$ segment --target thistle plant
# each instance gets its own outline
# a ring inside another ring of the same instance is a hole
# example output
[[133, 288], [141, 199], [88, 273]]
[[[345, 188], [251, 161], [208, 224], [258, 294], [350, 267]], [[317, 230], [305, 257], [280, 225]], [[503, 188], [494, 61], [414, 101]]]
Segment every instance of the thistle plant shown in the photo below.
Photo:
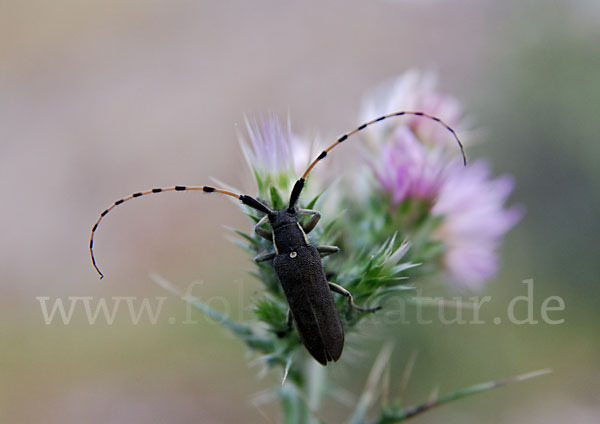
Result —
[[[389, 298], [398, 297], [408, 302], [418, 301], [416, 290], [425, 279], [433, 277], [453, 288], [476, 290], [495, 275], [498, 267], [497, 250], [505, 233], [517, 223], [523, 213], [517, 207], [506, 208], [505, 203], [514, 186], [510, 177], [493, 178], [486, 162], [477, 160], [463, 168], [458, 148], [447, 130], [424, 117], [410, 117], [390, 120], [374, 125], [352, 142], [363, 144], [363, 156], [344, 168], [352, 170], [333, 196], [328, 191], [324, 173], [311, 173], [299, 202], [299, 208], [329, 210], [308, 237], [310, 245], [337, 245], [342, 252], [322, 259], [327, 279], [351, 291], [356, 304], [366, 308], [384, 305]], [[290, 330], [286, 321], [288, 308], [280, 283], [270, 262], [256, 263], [252, 273], [265, 287], [251, 307], [253, 318], [247, 322], [234, 322], [196, 299], [187, 299], [196, 307], [221, 323], [247, 344], [255, 355], [255, 361], [279, 378], [270, 396], [280, 399], [286, 424], [318, 421], [321, 394], [334, 389], [327, 379], [326, 370], [307, 354], [296, 331]], [[289, 118], [284, 124], [272, 115], [258, 120], [246, 120], [247, 133], [241, 144], [256, 186], [256, 198], [276, 211], [285, 208], [294, 183], [311, 158], [310, 142], [292, 132]], [[462, 135], [469, 135], [458, 100], [438, 93], [432, 76], [409, 72], [368, 97], [361, 112], [361, 122], [398, 110], [415, 110], [438, 116]], [[504, 382], [491, 382], [432, 400], [423, 405], [405, 409], [393, 403], [382, 404], [371, 417], [374, 423], [400, 422], [440, 404], [500, 385]], [[391, 350], [386, 344], [375, 364], [365, 390], [348, 419], [353, 423], [369, 422], [367, 415], [372, 409]], [[373, 319], [373, 315], [352, 308], [344, 297], [336, 295], [336, 305], [346, 334], [361, 333], [361, 321]], [[273, 244], [253, 232], [236, 230], [236, 243], [252, 257], [272, 249]], [[242, 204], [242, 209], [253, 226], [262, 218], [262, 213]], [[515, 377], [515, 381], [540, 374], [535, 373]], [[346, 366], [343, 359], [335, 366]]]

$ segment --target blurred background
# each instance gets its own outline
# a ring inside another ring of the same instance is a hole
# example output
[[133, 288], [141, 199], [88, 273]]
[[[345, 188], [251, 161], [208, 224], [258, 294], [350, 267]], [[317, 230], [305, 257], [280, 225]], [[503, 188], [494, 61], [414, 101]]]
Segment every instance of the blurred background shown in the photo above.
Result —
[[[562, 325], [493, 325], [400, 325], [375, 327], [397, 342], [393, 358], [392, 390], [413, 350], [418, 357], [405, 399], [408, 404], [424, 402], [435, 387], [443, 394], [467, 385], [541, 368], [553, 368], [554, 374], [453, 403], [414, 420], [423, 423], [598, 423], [600, 419], [600, 296], [598, 252], [600, 193], [598, 114], [600, 107], [600, 4], [596, 1], [442, 1], [200, 1], [14, 1], [0, 1], [0, 183], [3, 199], [0, 214], [0, 337], [0, 421], [8, 423], [181, 423], [278, 422], [278, 404], [260, 404], [262, 391], [279, 382], [279, 374], [257, 378], [258, 367], [248, 367], [246, 347], [218, 326], [193, 313], [194, 325], [184, 325], [185, 304], [153, 283], [149, 273], [156, 272], [184, 290], [193, 281], [203, 281], [192, 292], [238, 320], [251, 317], [244, 305], [260, 292], [260, 284], [245, 272], [252, 267], [244, 253], [226, 239], [225, 225], [251, 229], [244, 215], [227, 199], [170, 193], [133, 202], [107, 217], [96, 238], [96, 253], [107, 277], [99, 282], [87, 254], [89, 231], [99, 212], [124, 195], [156, 186], [210, 184], [212, 176], [254, 194], [245, 170], [236, 135], [244, 130], [243, 116], [270, 112], [291, 117], [294, 131], [328, 139], [356, 126], [363, 93], [410, 68], [438, 71], [441, 90], [457, 96], [485, 142], [469, 150], [470, 157], [487, 156], [497, 173], [511, 173], [517, 181], [513, 202], [524, 205], [528, 213], [504, 244], [502, 273], [483, 292], [494, 297], [483, 318], [503, 314], [511, 298], [526, 294], [525, 279], [535, 279], [535, 319], [546, 296], [562, 296], [566, 310], [553, 316], [566, 319]], [[75, 308], [68, 326], [58, 319], [46, 326], [38, 297], [68, 301], [69, 296], [104, 298], [131, 296], [157, 303], [156, 296], [168, 296], [156, 325], [144, 319], [134, 326], [124, 305], [110, 326], [102, 319], [90, 326], [81, 304]], [[331, 377], [348, 388], [347, 400], [359, 393], [379, 346], [359, 337], [350, 340], [348, 360], [332, 366]], [[349, 407], [330, 398], [325, 418], [340, 423]]]

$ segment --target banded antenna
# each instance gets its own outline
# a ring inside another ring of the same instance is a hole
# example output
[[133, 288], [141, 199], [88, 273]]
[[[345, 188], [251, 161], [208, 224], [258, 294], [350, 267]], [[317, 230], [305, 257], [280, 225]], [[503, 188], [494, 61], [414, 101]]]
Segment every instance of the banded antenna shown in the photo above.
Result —
[[389, 118], [407, 115], [423, 117], [427, 118], [440, 124], [452, 134], [459, 147], [463, 161], [465, 167], [467, 164], [467, 159], [464, 151], [464, 147], [453, 128], [451, 127], [441, 119], [433, 115], [428, 114], [424, 112], [408, 111], [400, 111], [378, 117], [363, 124], [353, 130], [342, 135], [331, 145], [321, 152], [317, 158], [312, 161], [300, 179], [296, 181], [290, 197], [289, 210], [293, 210], [296, 203], [304, 186], [305, 181], [308, 175], [317, 163], [324, 159], [331, 150], [346, 140], [351, 136], [363, 130], [371, 125], [382, 121]]
[[93, 266], [102, 279], [104, 276], [97, 265], [93, 249], [95, 233], [100, 223], [105, 216], [116, 207], [127, 201], [149, 194], [154, 194], [171, 191], [201, 191], [207, 193], [219, 193], [239, 199], [244, 204], [252, 208], [267, 214], [273, 213], [273, 211], [263, 204], [250, 196], [237, 194], [229, 191], [207, 186], [174, 186], [165, 188], [156, 188], [141, 192], [137, 192], [116, 201], [109, 207], [102, 212], [93, 226], [91, 231], [89, 249]]

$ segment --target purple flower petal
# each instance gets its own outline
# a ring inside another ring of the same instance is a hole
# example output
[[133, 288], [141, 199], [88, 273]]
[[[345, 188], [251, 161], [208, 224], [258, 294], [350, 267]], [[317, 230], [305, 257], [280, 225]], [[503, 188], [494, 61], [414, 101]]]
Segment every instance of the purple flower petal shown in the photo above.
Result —
[[246, 119], [246, 125], [249, 137], [249, 144], [241, 140], [242, 149], [249, 165], [253, 169], [268, 174], [278, 174], [293, 171], [299, 172], [299, 165], [304, 166], [307, 160], [309, 151], [308, 144], [301, 141], [292, 134], [289, 118], [284, 126], [274, 114], [266, 117], [262, 116], [259, 120], [253, 119]]
[[382, 146], [380, 160], [377, 164], [371, 164], [377, 178], [384, 190], [391, 194], [395, 206], [407, 198], [431, 199], [436, 195], [443, 180], [444, 168], [441, 164], [441, 155], [434, 149], [427, 149], [414, 135], [407, 127], [401, 127], [396, 130], [393, 142]]
[[443, 221], [434, 234], [434, 238], [444, 243], [447, 249], [443, 260], [448, 272], [457, 285], [469, 288], [480, 288], [483, 282], [491, 278], [497, 272], [498, 262], [496, 251], [503, 237], [522, 217], [523, 211], [518, 208], [505, 209], [504, 204], [514, 185], [512, 178], [506, 176], [491, 180], [488, 164], [482, 162], [478, 162], [465, 168], [457, 166], [451, 168], [441, 186], [432, 210], [433, 215], [443, 216]]

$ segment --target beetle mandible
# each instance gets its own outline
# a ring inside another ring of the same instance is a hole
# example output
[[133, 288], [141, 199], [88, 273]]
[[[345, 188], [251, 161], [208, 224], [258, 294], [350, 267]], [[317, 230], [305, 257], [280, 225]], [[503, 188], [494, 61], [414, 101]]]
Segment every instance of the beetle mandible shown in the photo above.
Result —
[[[389, 118], [408, 115], [425, 117], [440, 124], [450, 132], [458, 144], [464, 165], [467, 163], [463, 145], [454, 130], [438, 117], [423, 112], [401, 111], [382, 116], [367, 122], [341, 136], [314, 159], [303, 174], [296, 182], [292, 190], [288, 206], [280, 210], [273, 210], [258, 200], [250, 196], [208, 186], [176, 186], [164, 188], [157, 188], [135, 193], [116, 201], [112, 205], [102, 212], [92, 228], [89, 247], [92, 264], [102, 279], [103, 275], [97, 265], [93, 250], [95, 233], [102, 219], [113, 209], [120, 204], [141, 196], [171, 191], [201, 191], [207, 193], [217, 193], [237, 198], [244, 204], [265, 214], [254, 227], [256, 234], [273, 242], [274, 251], [260, 254], [254, 258], [256, 262], [271, 261], [282, 287], [289, 306], [288, 315], [288, 326], [294, 322], [303, 343], [311, 355], [322, 365], [326, 365], [330, 361], [337, 361], [341, 356], [344, 344], [344, 330], [331, 291], [336, 292], [346, 297], [351, 307], [363, 312], [374, 312], [381, 307], [363, 308], [355, 305], [351, 293], [339, 285], [327, 281], [321, 261], [322, 257], [338, 252], [339, 248], [335, 246], [311, 246], [306, 235], [315, 228], [321, 216], [318, 211], [298, 208], [297, 204], [307, 177], [316, 164], [324, 159], [331, 150], [355, 134], [371, 125]], [[299, 215], [310, 215], [310, 219], [303, 226], [299, 221]], [[264, 228], [268, 221], [272, 230]]]

